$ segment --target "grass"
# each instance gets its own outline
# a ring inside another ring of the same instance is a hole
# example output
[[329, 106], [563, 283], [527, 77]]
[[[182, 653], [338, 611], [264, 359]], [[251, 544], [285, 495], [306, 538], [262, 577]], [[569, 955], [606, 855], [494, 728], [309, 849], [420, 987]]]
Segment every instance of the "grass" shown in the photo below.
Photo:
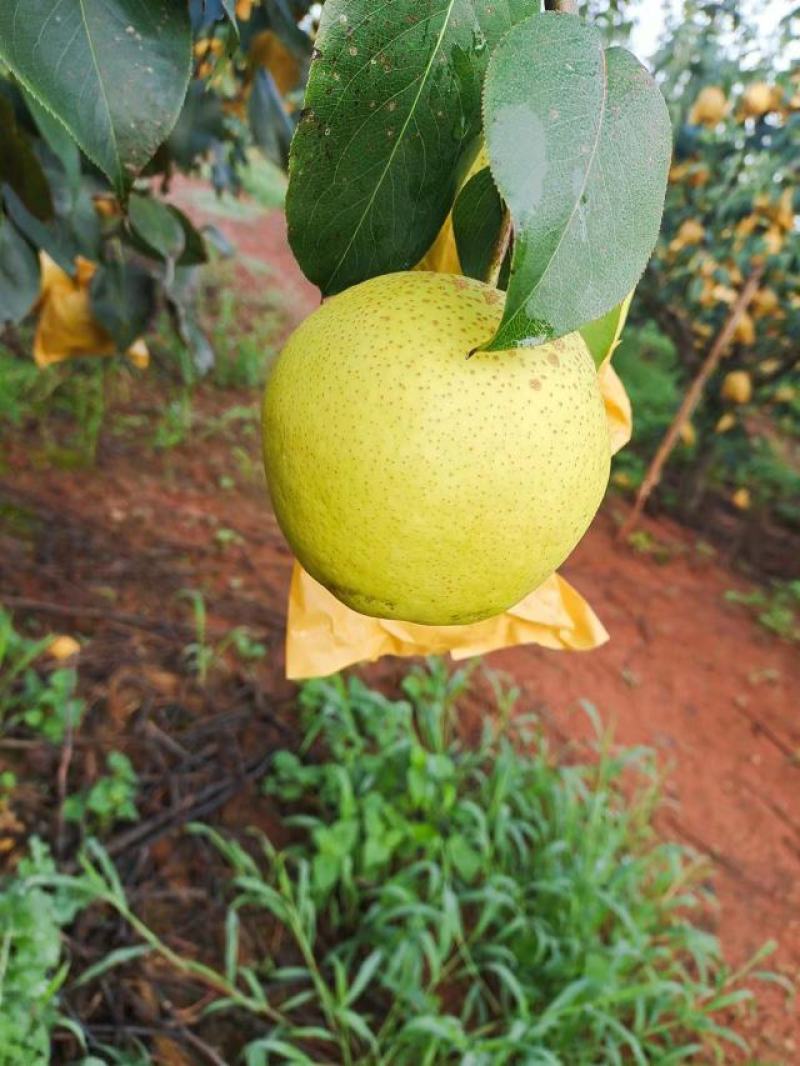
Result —
[[[304, 732], [299, 748], [277, 753], [262, 789], [278, 807], [292, 843], [280, 850], [262, 833], [231, 835], [202, 824], [192, 832], [214, 844], [229, 871], [218, 884], [228, 904], [215, 941], [223, 945], [218, 966], [199, 961], [146, 924], [131, 905], [117, 871], [102, 847], [90, 839], [80, 856], [78, 875], [45, 871], [26, 877], [26, 890], [104, 905], [128, 927], [122, 943], [80, 976], [82, 986], [105, 980], [116, 966], [156, 954], [184, 985], [204, 988], [210, 1038], [220, 1014], [232, 1014], [240, 1043], [224, 1058], [251, 1066], [285, 1063], [403, 1066], [538, 1064], [542, 1066], [672, 1066], [704, 1054], [721, 1063], [742, 1038], [721, 1020], [753, 1000], [744, 980], [753, 968], [733, 974], [723, 965], [717, 940], [698, 922], [710, 902], [700, 885], [709, 873], [685, 847], [659, 841], [651, 825], [661, 783], [652, 754], [642, 749], [614, 751], [591, 708], [585, 709], [596, 728], [596, 750], [591, 758], [558, 761], [535, 720], [512, 715], [514, 694], [498, 690], [477, 745], [467, 747], [459, 737], [458, 708], [469, 684], [469, 674], [434, 663], [405, 677], [401, 699], [390, 699], [353, 678], [308, 683], [299, 696]], [[97, 1061], [154, 1064], [143, 1047], [120, 1046]], [[58, 966], [50, 951], [47, 973]]]
[[759, 589], [749, 593], [730, 590], [725, 593], [725, 600], [750, 608], [760, 626], [769, 632], [787, 641], [800, 642], [800, 580], [785, 582], [774, 582], [769, 589]]

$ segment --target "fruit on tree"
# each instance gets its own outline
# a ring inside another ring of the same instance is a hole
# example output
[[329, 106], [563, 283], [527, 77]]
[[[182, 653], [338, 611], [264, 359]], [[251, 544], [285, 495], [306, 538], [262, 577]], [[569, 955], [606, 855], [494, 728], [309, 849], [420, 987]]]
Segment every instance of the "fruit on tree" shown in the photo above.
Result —
[[715, 126], [727, 116], [729, 109], [729, 104], [725, 93], [720, 86], [706, 86], [700, 92], [691, 110], [689, 117], [690, 123], [697, 125], [701, 124]]
[[751, 376], [747, 371], [740, 370], [728, 373], [724, 378], [721, 391], [723, 399], [735, 404], [746, 404], [750, 402], [753, 392], [753, 386]]
[[751, 345], [755, 342], [756, 336], [756, 330], [755, 323], [751, 315], [745, 312], [739, 319], [734, 331], [733, 338], [735, 342], [744, 345]]
[[759, 118], [780, 105], [781, 99], [780, 91], [764, 82], [754, 82], [746, 87], [741, 97], [741, 109], [744, 117]]
[[670, 243], [670, 250], [673, 252], [679, 252], [685, 248], [699, 244], [705, 239], [706, 231], [702, 223], [696, 219], [688, 219], [683, 222], [679, 228], [675, 238]]
[[777, 293], [773, 289], [765, 287], [757, 291], [754, 296], [752, 301], [753, 315], [758, 318], [765, 317], [775, 314], [780, 309], [780, 300]]
[[363, 614], [433, 625], [466, 624], [502, 613], [540, 585], [568, 556], [586, 530], [604, 495], [610, 466], [609, 435], [594, 362], [578, 333], [537, 347], [467, 355], [494, 335], [502, 316], [504, 293], [461, 276], [412, 271], [375, 278], [329, 299], [292, 335], [270, 375], [264, 402], [264, 454], [269, 489], [278, 521], [302, 565], [344, 603]]

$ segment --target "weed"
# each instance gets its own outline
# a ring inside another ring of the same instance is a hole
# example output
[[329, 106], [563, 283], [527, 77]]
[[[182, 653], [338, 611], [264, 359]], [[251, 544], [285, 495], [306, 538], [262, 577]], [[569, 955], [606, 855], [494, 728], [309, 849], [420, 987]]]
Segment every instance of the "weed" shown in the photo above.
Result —
[[748, 607], [753, 609], [758, 623], [768, 631], [787, 641], [800, 641], [800, 580], [786, 582], [775, 582], [771, 588], [746, 593], [730, 590], [725, 593], [726, 601]]
[[193, 417], [191, 394], [188, 388], [183, 388], [175, 397], [168, 402], [161, 417], [157, 423], [153, 437], [153, 446], [158, 450], [167, 450], [184, 443], [192, 429]]
[[7, 728], [23, 725], [53, 743], [61, 742], [69, 729], [77, 728], [86, 706], [76, 695], [77, 675], [74, 669], [60, 668], [47, 673], [35, 669], [34, 664], [49, 645], [51, 639], [33, 640], [15, 630], [11, 615], [0, 608], [0, 724]]
[[134, 802], [138, 785], [138, 778], [128, 757], [121, 752], [111, 751], [107, 756], [106, 762], [108, 774], [99, 778], [86, 792], [69, 795], [62, 806], [65, 820], [78, 823], [87, 831], [105, 835], [115, 823], [123, 821], [136, 821], [139, 816]]
[[210, 668], [216, 656], [215, 650], [207, 641], [207, 613], [204, 596], [197, 590], [185, 589], [178, 593], [180, 597], [186, 599], [190, 602], [192, 610], [195, 639], [185, 646], [183, 653], [189, 667], [197, 676], [201, 685], [205, 685]]
[[106, 411], [106, 382], [109, 366], [108, 361], [93, 359], [71, 360], [68, 366], [56, 366], [40, 369], [29, 359], [16, 356], [0, 345], [0, 426], [20, 426], [29, 423], [41, 437], [47, 459], [59, 466], [70, 467], [91, 465], [95, 460]]
[[244, 543], [244, 538], [234, 530], [224, 527], [217, 530], [214, 534], [214, 541], [223, 549], [232, 546], [237, 546]]
[[250, 630], [245, 626], [240, 626], [233, 629], [217, 650], [221, 654], [230, 647], [243, 662], [249, 662], [264, 658], [267, 652], [267, 647], [252, 636]]
[[[13, 876], [0, 879], [0, 1034], [0, 1066], [46, 1066], [50, 1063], [51, 1033], [58, 1026], [69, 1028], [82, 1044], [83, 1035], [79, 1027], [59, 1013], [58, 994], [68, 975], [68, 964], [62, 960], [61, 930], [92, 897], [85, 881], [80, 876], [60, 881], [46, 845], [35, 837], [30, 840], [29, 856], [22, 860]], [[44, 880], [51, 882], [47, 889], [40, 883]]]
[[[261, 1031], [242, 1048], [246, 1066], [285, 1062], [407, 1066], [443, 1064], [570, 1066], [632, 1063], [670, 1066], [710, 1052], [723, 1062], [727, 1046], [745, 1044], [717, 1016], [752, 999], [742, 980], [755, 964], [735, 974], [725, 970], [716, 939], [689, 919], [707, 900], [698, 887], [706, 869], [684, 847], [658, 842], [651, 825], [660, 782], [652, 754], [642, 750], [615, 752], [600, 734], [596, 761], [559, 765], [533, 720], [518, 717], [502, 731], [489, 714], [477, 748], [466, 748], [457, 737], [454, 708], [468, 677], [436, 665], [431, 672], [414, 671], [404, 684], [405, 699], [391, 700], [354, 679], [313, 682], [303, 688], [300, 699], [306, 731], [299, 753], [279, 752], [264, 787], [288, 809], [296, 840], [281, 852], [259, 833], [250, 848], [203, 825], [193, 829], [215, 844], [231, 869], [223, 967], [217, 970], [175, 952], [131, 910], [114, 866], [100, 846], [90, 841], [80, 863], [93, 895], [115, 909], [142, 941], [112, 953], [83, 976], [87, 981], [140, 954], [155, 952], [186, 977], [214, 992], [210, 1010], [252, 1017]], [[253, 958], [252, 947], [265, 927], [275, 926], [276, 957]]]

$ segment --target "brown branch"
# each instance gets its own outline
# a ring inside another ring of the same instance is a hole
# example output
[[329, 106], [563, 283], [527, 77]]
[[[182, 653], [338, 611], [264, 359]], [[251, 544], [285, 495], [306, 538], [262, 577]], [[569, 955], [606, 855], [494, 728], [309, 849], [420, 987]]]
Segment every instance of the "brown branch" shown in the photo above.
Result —
[[660, 482], [665, 467], [680, 437], [681, 430], [691, 417], [699, 403], [706, 384], [717, 368], [734, 336], [737, 325], [747, 310], [760, 284], [763, 274], [763, 267], [759, 267], [751, 274], [738, 298], [699, 371], [692, 382], [643, 479], [632, 512], [619, 531], [619, 537], [623, 539], [633, 531], [652, 492]]
[[577, 0], [546, 0], [545, 5], [546, 10], [570, 14], [578, 14], [578, 4]]
[[505, 207], [498, 236], [486, 274], [486, 283], [495, 288], [497, 287], [502, 269], [511, 241], [513, 230], [513, 226], [510, 211]]

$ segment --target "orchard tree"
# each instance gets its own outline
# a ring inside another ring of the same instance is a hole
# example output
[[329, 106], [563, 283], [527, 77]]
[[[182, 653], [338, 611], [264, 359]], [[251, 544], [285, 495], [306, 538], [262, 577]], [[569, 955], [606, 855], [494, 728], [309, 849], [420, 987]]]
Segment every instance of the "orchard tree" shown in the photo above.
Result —
[[[767, 55], [752, 25], [739, 12], [740, 4], [689, 4], [668, 31], [668, 42], [655, 60], [676, 129], [676, 153], [670, 176], [662, 236], [640, 289], [639, 311], [655, 319], [674, 343], [681, 363], [700, 388], [691, 390], [668, 437], [665, 459], [681, 428], [698, 456], [689, 505], [698, 506], [711, 462], [729, 466], [728, 489], [736, 505], [745, 509], [775, 491], [768, 478], [755, 477], [757, 462], [748, 465], [748, 457], [767, 446], [764, 429], [776, 429], [784, 417], [796, 418], [798, 395], [794, 383], [800, 357], [800, 243], [797, 235], [800, 206], [800, 73], [787, 62], [781, 41]], [[661, 467], [646, 477], [644, 498], [659, 479]]]

